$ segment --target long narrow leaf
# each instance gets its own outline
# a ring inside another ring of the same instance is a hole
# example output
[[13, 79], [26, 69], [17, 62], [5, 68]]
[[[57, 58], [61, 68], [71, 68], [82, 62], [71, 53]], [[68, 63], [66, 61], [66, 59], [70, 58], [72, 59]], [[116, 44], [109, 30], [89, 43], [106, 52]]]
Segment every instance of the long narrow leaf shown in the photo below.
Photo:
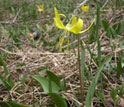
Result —
[[0, 55], [0, 62], [1, 64], [4, 68], [4, 72], [7, 76], [8, 74], [8, 70], [4, 61], [1, 54]]
[[49, 71], [46, 72], [48, 77], [50, 80], [51, 81], [55, 82], [58, 86], [58, 88], [59, 86], [61, 90], [64, 90], [65, 88], [62, 84], [59, 78], [53, 73]]
[[60, 85], [60, 80], [56, 75], [49, 71], [45, 72], [47, 73], [47, 75], [51, 81], [55, 82], [59, 87]]
[[116, 74], [117, 79], [119, 79], [123, 69], [122, 66], [121, 61], [117, 61], [117, 76]]
[[[37, 75], [33, 76], [30, 76], [37, 81], [41, 86], [43, 88], [44, 92], [49, 93], [50, 89], [52, 93], [58, 93], [60, 89], [60, 87], [58, 87], [56, 83], [52, 81], [50, 82], [49, 83], [49, 79], [46, 78], [41, 76], [42, 75]], [[51, 87], [50, 88], [50, 86], [51, 86]]]
[[95, 77], [92, 82], [88, 90], [88, 93], [87, 93], [85, 106], [88, 107], [92, 106], [91, 105], [91, 103], [95, 90], [99, 77], [104, 66], [106, 63], [107, 65], [108, 61], [109, 63], [112, 57], [112, 55], [108, 56], [107, 56], [104, 61], [100, 66]]

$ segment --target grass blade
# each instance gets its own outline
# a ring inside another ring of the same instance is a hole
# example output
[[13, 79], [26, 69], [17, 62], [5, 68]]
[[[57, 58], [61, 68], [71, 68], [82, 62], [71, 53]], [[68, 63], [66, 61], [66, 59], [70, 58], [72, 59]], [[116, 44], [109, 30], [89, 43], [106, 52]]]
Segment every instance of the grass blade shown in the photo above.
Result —
[[117, 76], [116, 74], [117, 79], [119, 79], [123, 69], [122, 66], [121, 61], [117, 61]]
[[8, 70], [4, 61], [1, 54], [0, 55], [0, 66], [1, 64], [4, 68], [4, 72], [7, 76], [9, 74], [8, 71]]

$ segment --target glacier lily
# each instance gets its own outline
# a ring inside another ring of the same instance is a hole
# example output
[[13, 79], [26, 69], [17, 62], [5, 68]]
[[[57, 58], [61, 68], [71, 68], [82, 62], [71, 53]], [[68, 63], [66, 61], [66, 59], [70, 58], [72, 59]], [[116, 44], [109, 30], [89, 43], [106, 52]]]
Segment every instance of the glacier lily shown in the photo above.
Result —
[[[69, 23], [65, 25], [63, 23], [60, 18], [60, 16], [62, 16], [67, 17], [63, 14], [59, 14], [57, 9], [55, 7], [54, 9], [55, 13], [54, 22], [55, 26], [59, 28], [59, 29], [63, 29], [64, 31], [64, 36], [60, 36], [58, 46], [57, 44], [57, 49], [59, 46], [61, 52], [62, 50], [62, 46], [64, 42], [65, 39], [67, 43], [67, 48], [69, 45], [69, 32], [71, 32], [75, 34], [78, 34], [77, 37], [78, 35], [78, 61], [79, 73], [80, 87], [81, 97], [82, 105], [79, 107], [84, 107], [84, 96], [82, 80], [84, 80], [84, 79], [81, 73], [81, 62], [80, 58], [81, 60], [80, 55], [80, 36], [79, 34], [82, 33], [83, 33], [89, 30], [93, 24], [95, 20], [96, 19], [94, 19], [88, 28], [84, 30], [82, 30], [83, 26], [83, 21], [82, 19], [77, 17], [74, 15], [72, 15], [72, 17]], [[83, 7], [83, 9], [86, 13], [87, 12], [89, 8], [87, 7]]]
[[74, 14], [72, 17], [71, 23], [66, 24], [66, 25], [65, 27], [62, 21], [61, 22], [60, 16], [62, 16], [67, 17], [63, 14], [59, 14], [57, 9], [55, 7], [54, 9], [55, 13], [54, 22], [55, 26], [59, 28], [59, 29], [63, 29], [71, 32], [75, 34], [78, 34], [83, 33], [87, 31], [88, 31], [93, 24], [95, 20], [96, 19], [94, 19], [88, 28], [82, 31], [81, 31], [83, 27], [83, 20], [81, 18], [77, 18]]
[[[59, 14], [57, 9], [55, 8], [54, 7], [55, 14], [54, 21], [54, 25], [60, 29], [66, 30], [65, 31], [67, 46], [68, 49], [69, 47], [69, 33], [67, 32], [73, 32], [71, 33], [78, 34], [83, 33], [89, 30], [93, 24], [95, 20], [96, 19], [94, 19], [88, 28], [84, 30], [82, 30], [83, 26], [83, 20], [80, 18], [78, 18], [74, 15], [72, 15], [71, 22], [67, 24], [65, 25], [67, 26], [64, 25], [60, 18], [60, 16], [62, 16], [67, 17], [63, 14]], [[60, 52], [62, 50], [62, 46], [65, 39], [63, 38], [65, 37], [60, 37], [59, 40], [59, 44], [58, 42], [57, 48], [60, 47]]]
[[43, 12], [44, 10], [44, 5], [43, 4], [41, 5], [36, 5], [37, 9], [39, 12]]
[[89, 6], [85, 5], [82, 5], [81, 8], [84, 12], [88, 12], [89, 10]]

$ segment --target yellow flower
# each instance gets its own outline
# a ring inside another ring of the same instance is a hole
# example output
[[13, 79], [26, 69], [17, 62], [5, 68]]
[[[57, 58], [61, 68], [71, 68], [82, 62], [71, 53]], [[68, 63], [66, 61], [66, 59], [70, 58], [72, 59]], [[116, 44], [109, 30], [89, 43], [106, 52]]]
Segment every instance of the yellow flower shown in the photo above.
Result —
[[36, 5], [37, 9], [39, 12], [43, 12], [44, 10], [44, 5], [43, 4], [41, 5]]
[[94, 19], [88, 28], [84, 30], [82, 30], [83, 26], [83, 20], [79, 18], [78, 18], [74, 15], [73, 14], [70, 22], [71, 23], [66, 24], [66, 26], [64, 25], [60, 18], [60, 16], [62, 16], [67, 17], [63, 14], [59, 14], [57, 9], [55, 7], [54, 9], [55, 13], [54, 22], [55, 26], [59, 28], [60, 29], [62, 29], [66, 31], [64, 33], [65, 37], [60, 36], [59, 41], [58, 45], [57, 43], [57, 48], [61, 49], [59, 50], [62, 51], [62, 48], [64, 41], [67, 42], [67, 49], [69, 49], [69, 32], [71, 32], [75, 34], [78, 34], [83, 33], [89, 30], [93, 24], [95, 20], [96, 19]]
[[89, 6], [85, 5], [82, 5], [81, 8], [84, 12], [88, 12], [89, 10]]
[[75, 34], [83, 33], [89, 30], [93, 23], [94, 23], [95, 19], [93, 20], [90, 26], [86, 29], [82, 31], [81, 31], [83, 27], [83, 20], [79, 18], [78, 18], [74, 15], [73, 15], [70, 23], [66, 24], [66, 25], [65, 27], [62, 21], [61, 22], [60, 16], [62, 16], [67, 17], [63, 14], [58, 14], [58, 11], [55, 7], [54, 9], [55, 13], [54, 22], [55, 26], [61, 29], [63, 29], [71, 32]]

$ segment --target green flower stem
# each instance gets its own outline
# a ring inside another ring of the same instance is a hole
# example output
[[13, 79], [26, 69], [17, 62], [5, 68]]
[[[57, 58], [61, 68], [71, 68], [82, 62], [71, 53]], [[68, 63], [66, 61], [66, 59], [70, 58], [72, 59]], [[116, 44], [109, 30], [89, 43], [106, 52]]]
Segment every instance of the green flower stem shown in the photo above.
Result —
[[80, 54], [80, 35], [78, 35], [78, 61], [79, 73], [80, 86], [81, 97], [81, 101], [82, 103], [81, 107], [84, 107], [84, 98], [83, 91], [82, 82], [81, 71], [81, 67]]

